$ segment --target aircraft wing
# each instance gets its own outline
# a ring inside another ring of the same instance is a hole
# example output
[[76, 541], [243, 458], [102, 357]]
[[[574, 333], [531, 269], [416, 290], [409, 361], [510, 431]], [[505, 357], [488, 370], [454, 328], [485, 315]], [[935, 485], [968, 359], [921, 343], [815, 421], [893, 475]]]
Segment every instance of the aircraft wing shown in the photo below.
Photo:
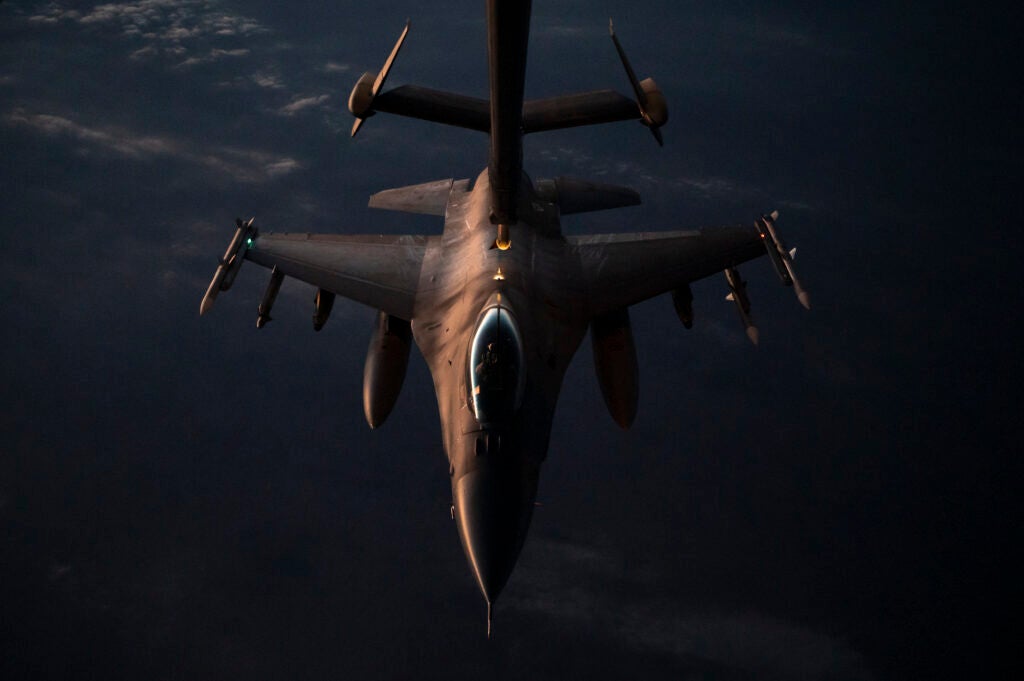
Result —
[[587, 235], [567, 238], [571, 246], [576, 251], [592, 315], [597, 315], [632, 305], [657, 295], [675, 290], [696, 281], [766, 254], [765, 244], [757, 228], [752, 225], [742, 225], [685, 231]]
[[243, 255], [246, 259], [268, 268], [276, 268], [285, 275], [407, 320], [412, 318], [415, 300], [424, 254], [430, 237], [417, 235], [367, 235], [289, 234], [261, 233], [254, 237]]

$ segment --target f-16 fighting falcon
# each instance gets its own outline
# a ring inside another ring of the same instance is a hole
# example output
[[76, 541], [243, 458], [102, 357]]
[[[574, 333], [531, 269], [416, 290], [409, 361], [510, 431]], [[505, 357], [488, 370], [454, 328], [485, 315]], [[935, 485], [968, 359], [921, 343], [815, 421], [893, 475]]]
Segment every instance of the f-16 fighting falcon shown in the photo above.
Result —
[[383, 86], [409, 30], [408, 23], [380, 71], [361, 75], [347, 103], [355, 119], [352, 135], [374, 114], [383, 112], [476, 130], [489, 136], [489, 164], [476, 178], [438, 181], [379, 192], [370, 198], [371, 207], [443, 216], [442, 234], [401, 236], [265, 233], [241, 219], [202, 302], [200, 313], [207, 313], [219, 292], [229, 289], [246, 259], [273, 271], [258, 311], [257, 327], [265, 326], [284, 276], [316, 286], [314, 328], [325, 324], [336, 296], [343, 296], [379, 310], [364, 371], [364, 409], [370, 428], [380, 427], [391, 411], [404, 381], [412, 339], [428, 363], [436, 393], [451, 483], [452, 513], [470, 568], [485, 599], [490, 636], [492, 607], [512, 572], [530, 525], [541, 465], [546, 456], [556, 403], [566, 369], [589, 328], [600, 387], [613, 419], [625, 429], [632, 424], [638, 403], [637, 361], [628, 312], [629, 306], [667, 292], [687, 329], [693, 322], [691, 282], [723, 272], [751, 341], [758, 341], [744, 284], [736, 266], [767, 254], [784, 284], [792, 286], [804, 307], [810, 303], [793, 270], [792, 254], [781, 241], [774, 211], [747, 225], [687, 231], [645, 232], [568, 237], [562, 234], [559, 216], [639, 204], [639, 195], [631, 189], [566, 177], [532, 180], [522, 170], [522, 137], [527, 133], [637, 119], [661, 142], [668, 106], [654, 79], [638, 80], [612, 28], [610, 32], [632, 88], [633, 98], [606, 89], [524, 102], [525, 73], [531, 6], [530, 0], [486, 0], [489, 100], [407, 85], [384, 91]]

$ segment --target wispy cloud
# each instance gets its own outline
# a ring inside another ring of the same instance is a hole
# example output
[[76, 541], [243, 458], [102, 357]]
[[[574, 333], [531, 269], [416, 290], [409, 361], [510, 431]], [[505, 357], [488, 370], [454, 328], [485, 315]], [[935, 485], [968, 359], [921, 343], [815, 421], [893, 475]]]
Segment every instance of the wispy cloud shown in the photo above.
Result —
[[297, 160], [290, 158], [284, 158], [279, 160], [267, 162], [264, 166], [264, 171], [269, 176], [273, 177], [287, 174], [303, 167]]
[[54, 24], [63, 20], [75, 20], [79, 19], [81, 15], [78, 11], [66, 9], [55, 3], [51, 3], [36, 10], [36, 13], [28, 17], [28, 21], [38, 24]]
[[250, 50], [246, 48], [230, 49], [221, 49], [213, 48], [206, 55], [190, 57], [177, 65], [180, 68], [189, 67], [194, 65], [216, 61], [225, 57], [241, 57], [249, 54]]
[[271, 89], [284, 89], [285, 85], [280, 75], [275, 73], [258, 72], [249, 76], [252, 82], [261, 87]]
[[277, 90], [283, 90], [287, 89], [287, 85], [278, 71], [274, 69], [252, 73], [248, 75], [240, 75], [228, 80], [221, 81], [216, 83], [217, 87], [227, 89], [251, 90], [253, 85], [266, 89]]
[[332, 61], [329, 61], [324, 65], [323, 70], [328, 73], [339, 73], [348, 72], [352, 67], [348, 64], [343, 64]]
[[563, 147], [541, 149], [538, 154], [542, 160], [570, 168], [569, 172], [587, 177], [602, 178], [606, 180], [623, 181], [631, 186], [664, 187], [702, 198], [719, 198], [727, 196], [746, 195], [756, 195], [758, 190], [750, 187], [742, 187], [732, 180], [720, 177], [683, 176], [669, 177], [662, 176], [648, 166], [638, 162], [615, 160], [601, 156], [594, 156], [578, 148]]
[[296, 99], [289, 104], [284, 106], [277, 110], [277, 114], [285, 116], [292, 116], [303, 110], [319, 105], [330, 99], [330, 95], [325, 94], [323, 95], [304, 97]]
[[[27, 19], [32, 23], [53, 24], [64, 21], [99, 30], [115, 30], [125, 37], [149, 43], [132, 51], [132, 58], [140, 59], [165, 53], [172, 56], [179, 56], [188, 51], [184, 44], [196, 47], [199, 40], [209, 42], [235, 36], [248, 37], [270, 31], [254, 19], [224, 10], [216, 0], [137, 0], [136, 2], [100, 4], [87, 11], [67, 8], [64, 3], [51, 2], [39, 9]], [[237, 50], [204, 50], [203, 56], [186, 59], [187, 65], [209, 61], [224, 56], [230, 56]]]
[[532, 32], [537, 37], [542, 37], [577, 38], [584, 35], [589, 32], [594, 33], [598, 33], [592, 27], [586, 26], [561, 24], [556, 22], [544, 22]]
[[506, 607], [544, 613], [545, 617], [560, 619], [575, 630], [591, 631], [596, 638], [609, 635], [640, 653], [655, 652], [677, 656], [683, 661], [701, 659], [750, 675], [778, 678], [867, 680], [872, 678], [861, 655], [843, 641], [770, 615], [756, 612], [677, 612], [647, 595], [658, 582], [668, 577], [651, 568], [637, 574], [625, 575], [627, 581], [636, 585], [628, 598], [621, 595], [624, 589], [609, 589], [596, 586], [614, 581], [621, 585], [626, 558], [615, 554], [614, 550], [558, 540], [533, 539], [543, 546], [533, 552], [544, 555], [544, 561], [536, 564], [521, 563], [515, 581], [524, 585], [506, 593]]
[[140, 161], [169, 159], [201, 166], [244, 183], [261, 183], [292, 172], [303, 167], [298, 160], [257, 150], [227, 147], [201, 148], [184, 140], [165, 136], [147, 135], [123, 128], [84, 125], [64, 117], [46, 114], [32, 114], [18, 109], [3, 116], [4, 123], [29, 129], [46, 136], [69, 138], [98, 149]]
[[88, 13], [84, 14], [71, 10], [62, 11], [58, 8], [51, 11], [51, 15], [55, 13], [83, 24], [96, 24], [115, 23], [132, 32], [136, 30], [146, 36], [147, 29], [154, 29], [153, 35], [168, 40], [179, 40], [205, 34], [224, 35], [250, 35], [268, 31], [256, 20], [217, 9], [219, 3], [206, 0], [141, 0], [122, 4], [104, 4], [96, 6]]

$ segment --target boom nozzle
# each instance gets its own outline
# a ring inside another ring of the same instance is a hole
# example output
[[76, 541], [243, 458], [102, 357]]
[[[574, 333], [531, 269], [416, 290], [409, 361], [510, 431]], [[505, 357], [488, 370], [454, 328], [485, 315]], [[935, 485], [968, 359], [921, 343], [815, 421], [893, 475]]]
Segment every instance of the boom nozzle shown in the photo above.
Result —
[[511, 249], [511, 239], [509, 225], [503, 222], [498, 224], [495, 245], [498, 249], [503, 251]]

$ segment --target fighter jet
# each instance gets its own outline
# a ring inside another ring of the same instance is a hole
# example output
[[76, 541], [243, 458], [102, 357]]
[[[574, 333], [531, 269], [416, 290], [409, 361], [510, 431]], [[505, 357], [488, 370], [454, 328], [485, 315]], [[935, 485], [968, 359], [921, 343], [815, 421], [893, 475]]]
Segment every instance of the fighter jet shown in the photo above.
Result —
[[767, 254], [785, 283], [796, 287], [802, 303], [809, 304], [778, 233], [775, 212], [760, 217], [752, 224], [696, 230], [567, 236], [560, 229], [560, 216], [639, 204], [639, 195], [631, 189], [566, 177], [532, 180], [522, 169], [522, 135], [563, 128], [630, 120], [641, 121], [661, 144], [668, 106], [654, 79], [638, 80], [610, 24], [608, 29], [632, 87], [632, 99], [610, 89], [523, 101], [531, 3], [527, 0], [487, 0], [489, 100], [407, 85], [384, 91], [384, 83], [409, 32], [408, 22], [380, 72], [362, 74], [347, 103], [354, 117], [353, 137], [371, 116], [383, 112], [471, 129], [489, 135], [489, 164], [475, 179], [449, 179], [382, 191], [369, 198], [371, 207], [443, 216], [442, 234], [397, 236], [259, 232], [253, 220], [241, 220], [200, 306], [206, 314], [219, 292], [230, 288], [243, 262], [250, 261], [273, 270], [258, 312], [257, 326], [264, 327], [283, 278], [289, 276], [316, 287], [313, 322], [319, 331], [339, 295], [379, 310], [364, 369], [364, 410], [371, 429], [383, 424], [401, 391], [413, 339], [428, 364], [436, 394], [451, 485], [451, 511], [472, 573], [487, 604], [488, 636], [492, 607], [512, 572], [530, 526], [542, 463], [546, 457], [556, 403], [567, 367], [589, 328], [600, 387], [613, 419], [627, 429], [637, 412], [637, 359], [627, 309], [658, 294], [670, 293], [681, 321], [689, 328], [693, 320], [691, 282], [723, 272], [752, 340], [757, 340], [745, 287], [736, 266]]

